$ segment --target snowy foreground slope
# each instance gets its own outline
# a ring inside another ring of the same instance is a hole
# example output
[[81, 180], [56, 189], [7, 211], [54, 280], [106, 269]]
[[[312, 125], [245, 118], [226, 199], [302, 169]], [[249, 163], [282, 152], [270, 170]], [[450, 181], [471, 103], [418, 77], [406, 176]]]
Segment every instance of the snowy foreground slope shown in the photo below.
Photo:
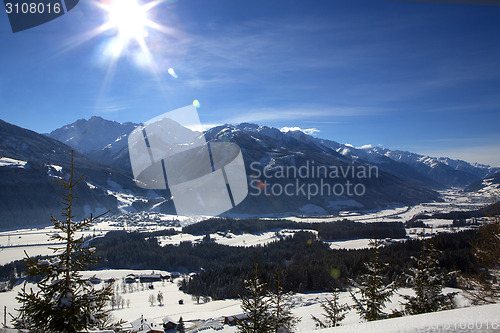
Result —
[[[173, 282], [153, 282], [154, 289], [149, 289], [147, 284], [133, 283], [132, 293], [127, 283], [124, 291], [122, 278], [131, 273], [138, 275], [152, 273], [147, 270], [102, 270], [84, 272], [84, 276], [90, 276], [95, 274], [102, 279], [115, 278], [119, 290], [119, 294], [125, 301], [123, 308], [113, 310], [112, 314], [115, 319], [122, 319], [128, 322], [124, 328], [132, 328], [130, 324], [143, 316], [149, 322], [160, 328], [163, 320], [167, 317], [173, 321], [177, 321], [182, 315], [189, 332], [237, 332], [236, 327], [223, 324], [224, 318], [236, 315], [241, 313], [240, 300], [232, 299], [197, 303], [191, 296], [180, 291], [177, 285], [178, 279]], [[296, 308], [292, 312], [301, 319], [297, 326], [297, 332], [500, 332], [500, 304], [463, 308], [435, 313], [397, 318], [367, 323], [361, 323], [358, 314], [354, 311], [350, 311], [340, 327], [321, 330], [316, 330], [311, 315], [321, 317], [322, 310], [319, 301], [329, 297], [330, 293], [304, 293], [295, 295]], [[22, 285], [17, 285], [13, 290], [0, 294], [0, 307], [7, 306], [7, 312], [15, 315], [18, 305], [15, 298]], [[400, 307], [401, 296], [395, 295], [386, 309], [387, 313]], [[152, 305], [148, 301], [150, 295], [157, 295], [160, 290], [164, 297], [163, 305], [159, 305], [157, 301]], [[342, 292], [339, 299], [341, 303], [353, 304], [348, 292]], [[457, 306], [468, 306], [467, 301], [460, 294], [457, 298]], [[404, 294], [412, 294], [410, 289], [401, 289], [397, 292]], [[458, 290], [445, 287], [444, 293]], [[155, 271], [161, 274], [168, 274], [168, 272]], [[183, 304], [178, 303], [182, 298]]]
[[438, 312], [377, 321], [372, 322], [348, 325], [334, 328], [320, 330], [317, 332], [374, 332], [372, 333], [406, 332], [500, 332], [500, 304], [494, 304], [443, 311]]

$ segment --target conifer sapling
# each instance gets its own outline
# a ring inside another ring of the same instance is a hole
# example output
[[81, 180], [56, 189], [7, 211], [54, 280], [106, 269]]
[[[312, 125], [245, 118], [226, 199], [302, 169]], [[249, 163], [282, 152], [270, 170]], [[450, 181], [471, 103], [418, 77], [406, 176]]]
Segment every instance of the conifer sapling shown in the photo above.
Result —
[[98, 259], [95, 255], [95, 249], [85, 246], [83, 236], [77, 237], [76, 233], [86, 229], [98, 218], [104, 214], [79, 221], [73, 221], [73, 210], [74, 190], [78, 183], [82, 180], [83, 176], [74, 181], [73, 152], [71, 152], [71, 170], [69, 181], [61, 180], [54, 182], [67, 190], [67, 194], [61, 194], [63, 206], [62, 221], [51, 215], [51, 221], [59, 232], [50, 235], [50, 239], [59, 243], [64, 243], [63, 247], [52, 248], [56, 256], [48, 259], [39, 260], [29, 257], [27, 252], [25, 261], [29, 276], [39, 279], [35, 292], [32, 287], [28, 292], [26, 282], [16, 298], [21, 305], [18, 316], [14, 318], [14, 324], [17, 328], [48, 332], [74, 332], [94, 328], [104, 328], [110, 325], [110, 316], [107, 304], [113, 292], [113, 284], [107, 284], [101, 289], [95, 289], [90, 280], [95, 277], [83, 278], [80, 271], [93, 264], [97, 263]]

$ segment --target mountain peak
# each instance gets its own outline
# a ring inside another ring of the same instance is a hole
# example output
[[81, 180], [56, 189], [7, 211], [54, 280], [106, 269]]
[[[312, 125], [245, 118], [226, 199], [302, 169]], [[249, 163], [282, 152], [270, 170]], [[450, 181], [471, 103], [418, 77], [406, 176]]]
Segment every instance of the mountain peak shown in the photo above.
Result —
[[101, 150], [106, 147], [110, 143], [116, 142], [118, 137], [119, 138], [132, 132], [138, 125], [130, 122], [124, 123], [120, 123], [115, 121], [107, 120], [99, 116], [93, 116], [88, 120], [84, 119], [80, 119], [68, 125], [62, 127], [51, 132], [47, 136], [68, 144], [73, 148], [83, 153], [89, 153], [93, 151]]

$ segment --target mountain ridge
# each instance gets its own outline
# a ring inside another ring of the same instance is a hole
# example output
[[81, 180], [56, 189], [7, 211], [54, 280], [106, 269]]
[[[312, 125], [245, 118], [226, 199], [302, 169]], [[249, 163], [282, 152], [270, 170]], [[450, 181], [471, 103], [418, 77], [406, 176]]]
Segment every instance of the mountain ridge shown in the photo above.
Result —
[[[429, 184], [435, 188], [441, 188], [453, 186], [465, 187], [500, 170], [499, 168], [477, 163], [470, 163], [462, 160], [445, 157], [434, 157], [410, 152], [379, 147], [357, 148], [331, 140], [318, 138], [298, 130], [283, 132], [276, 128], [249, 123], [242, 123], [238, 125], [225, 124], [213, 127], [204, 133], [210, 135], [215, 131], [222, 131], [226, 128], [236, 129], [256, 133], [279, 141], [284, 139], [293, 138], [329, 148], [352, 160], [362, 160], [384, 166], [389, 170], [404, 178], [412, 178], [422, 183]], [[68, 128], [78, 127], [79, 124], [99, 121], [105, 123], [119, 124], [121, 128], [117, 136], [107, 140], [103, 139], [97, 149], [81, 149], [81, 145], [68, 142], [69, 145], [86, 152], [88, 156], [116, 167], [130, 171], [128, 152], [125, 137], [139, 124], [129, 123], [120, 123], [93, 116], [88, 120], [80, 120], [55, 130], [47, 135], [53, 138], [67, 140], [71, 138]], [[390, 163], [389, 159], [399, 164]], [[94, 133], [93, 138], [99, 137]], [[413, 171], [413, 175], [409, 176]]]
[[[220, 125], [203, 132], [207, 141], [224, 141], [236, 143], [243, 152], [249, 187], [249, 195], [241, 204], [226, 213], [227, 216], [279, 216], [299, 214], [334, 214], [342, 210], [363, 210], [414, 204], [441, 200], [435, 190], [448, 187], [458, 182], [465, 186], [481, 180], [480, 173], [490, 169], [467, 164], [465, 170], [455, 169], [445, 163], [457, 166], [462, 164], [449, 160], [437, 161], [435, 165], [417, 159], [416, 166], [398, 161], [395, 153], [379, 147], [360, 149], [329, 140], [322, 139], [297, 131], [283, 132], [275, 128], [247, 123], [236, 125]], [[174, 214], [175, 210], [169, 190], [148, 191], [140, 188], [135, 184], [130, 167], [127, 142], [128, 131], [136, 127], [135, 123], [120, 123], [106, 120], [100, 117], [94, 117], [88, 120], [79, 120], [52, 132], [69, 145], [52, 138], [53, 134], [43, 135], [0, 121], [0, 184], [3, 190], [0, 221], [4, 226], [21, 221], [42, 222], [40, 217], [59, 210], [59, 200], [50, 178], [66, 176], [69, 166], [69, 152], [76, 149], [75, 162], [77, 172], [87, 175], [81, 197], [88, 207], [80, 207], [79, 216], [89, 211], [110, 209], [114, 213], [129, 211], [154, 211]], [[377, 166], [377, 178], [355, 179], [354, 174], [338, 179], [298, 179], [291, 177], [265, 179], [262, 171], [289, 168], [308, 167], [312, 164], [334, 168]], [[350, 196], [343, 192], [337, 196], [329, 193], [309, 197], [297, 192], [295, 196], [277, 195], [258, 192], [255, 184], [260, 180], [270, 188], [282, 186], [292, 183], [307, 187], [319, 186], [323, 182], [330, 186], [343, 182], [359, 183], [367, 190], [362, 196]], [[31, 208], [23, 212], [25, 202], [30, 202]], [[32, 192], [35, 187], [40, 189], [38, 196]], [[87, 153], [78, 152], [75, 147], [82, 149]], [[26, 180], [24, 185], [18, 186], [22, 179]]]
[[[59, 141], [37, 133], [8, 123], [0, 119], [0, 189], [0, 227], [38, 225], [50, 223], [50, 213], [57, 217], [61, 211], [59, 194], [63, 190], [52, 181], [68, 177], [71, 166], [71, 153], [74, 149]], [[90, 212], [101, 213], [109, 210], [113, 213], [119, 213], [120, 199], [118, 194], [133, 191], [136, 196], [146, 195], [146, 191], [136, 187], [132, 176], [124, 171], [90, 159], [80, 152], [74, 151], [74, 169], [76, 176], [84, 175], [82, 183], [76, 190], [76, 196], [80, 197], [75, 201], [74, 214], [77, 219], [88, 216]]]

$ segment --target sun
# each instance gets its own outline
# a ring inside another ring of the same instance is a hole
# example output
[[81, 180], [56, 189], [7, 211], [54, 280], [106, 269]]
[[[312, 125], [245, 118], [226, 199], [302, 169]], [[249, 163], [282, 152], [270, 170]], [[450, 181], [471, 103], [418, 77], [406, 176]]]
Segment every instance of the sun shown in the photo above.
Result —
[[142, 6], [135, 0], [113, 0], [107, 8], [109, 16], [109, 22], [112, 27], [116, 28], [120, 37], [128, 40], [132, 38], [139, 39], [144, 38], [147, 34], [146, 28], [148, 24], [148, 21], [146, 13], [147, 11], [146, 7]]
[[109, 31], [116, 31], [115, 36], [108, 43], [110, 54], [115, 60], [122, 56], [125, 51], [131, 48], [139, 46], [143, 55], [152, 63], [152, 58], [146, 40], [150, 30], [155, 30], [170, 34], [172, 30], [151, 20], [148, 15], [151, 10], [166, 0], [155, 0], [139, 2], [141, 0], [94, 0], [95, 4], [104, 11], [105, 16], [105, 23], [96, 30], [97, 34]]

